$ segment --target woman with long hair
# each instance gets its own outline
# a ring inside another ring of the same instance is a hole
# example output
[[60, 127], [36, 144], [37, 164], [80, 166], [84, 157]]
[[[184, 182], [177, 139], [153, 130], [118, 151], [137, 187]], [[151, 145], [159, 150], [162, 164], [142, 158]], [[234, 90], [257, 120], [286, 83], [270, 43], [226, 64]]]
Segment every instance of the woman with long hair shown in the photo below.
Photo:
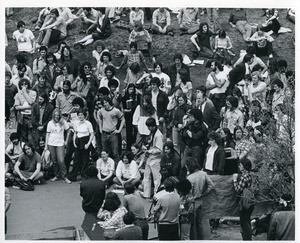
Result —
[[138, 144], [142, 144], [146, 139], [146, 138], [150, 133], [150, 132], [146, 125], [146, 120], [150, 117], [156, 118], [155, 119], [158, 125], [158, 120], [157, 116], [156, 111], [153, 105], [152, 106], [151, 96], [147, 95], [145, 95], [142, 100], [140, 105], [137, 106], [133, 116], [133, 120], [132, 124], [137, 127], [138, 132], [136, 141]]
[[218, 34], [215, 38], [214, 53], [214, 59], [218, 60], [222, 63], [224, 63], [224, 59], [229, 57], [231, 55], [235, 55], [231, 52], [232, 46], [232, 44], [229, 36], [227, 36], [225, 30], [220, 30]]
[[101, 52], [101, 55], [99, 59], [99, 62], [97, 62], [96, 70], [95, 73], [98, 79], [101, 80], [105, 75], [105, 68], [109, 65], [114, 65], [110, 62], [112, 61], [111, 53], [110, 55], [109, 51], [105, 50], [106, 51]]
[[61, 55], [61, 59], [60, 57], [59, 61], [61, 64], [65, 64], [65, 63], [69, 65], [70, 67], [70, 73], [73, 74], [74, 78], [76, 78], [78, 74], [78, 72], [80, 65], [80, 61], [78, 59], [74, 58], [73, 57], [71, 50], [69, 46], [65, 46], [62, 48]]
[[190, 102], [192, 99], [192, 88], [193, 90], [191, 79], [190, 81], [189, 75], [186, 69], [180, 69], [179, 72], [180, 77], [181, 81], [179, 85], [179, 86], [183, 92], [187, 97]]
[[57, 62], [57, 58], [56, 57], [53, 53], [54, 52], [48, 52], [46, 55], [46, 64], [42, 70], [41, 74], [45, 75], [47, 81], [48, 79], [51, 86], [53, 88], [54, 85], [56, 80], [57, 75], [56, 74], [55, 70]]
[[125, 94], [122, 98], [122, 104], [126, 127], [126, 134], [127, 150], [130, 150], [132, 144], [135, 143], [137, 134], [137, 129], [132, 124], [133, 120], [133, 116], [136, 109], [141, 100], [141, 96], [136, 92], [136, 88], [134, 84], [130, 83], [127, 88], [125, 92]]
[[69, 184], [72, 182], [67, 178], [66, 174], [67, 174], [66, 166], [64, 162], [65, 150], [65, 145], [64, 132], [69, 129], [69, 125], [63, 118], [59, 109], [55, 109], [52, 114], [52, 120], [48, 123], [46, 137], [45, 146], [44, 151], [49, 150], [53, 163], [55, 177], [52, 178], [51, 181], [56, 181], [60, 179]]

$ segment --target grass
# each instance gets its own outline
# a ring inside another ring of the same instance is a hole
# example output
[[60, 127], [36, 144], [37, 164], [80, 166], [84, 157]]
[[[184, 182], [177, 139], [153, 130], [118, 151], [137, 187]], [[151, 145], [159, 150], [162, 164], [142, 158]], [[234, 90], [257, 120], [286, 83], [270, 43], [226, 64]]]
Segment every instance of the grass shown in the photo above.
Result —
[[[157, 60], [163, 63], [165, 68], [172, 63], [174, 54], [179, 51], [186, 54], [192, 59], [191, 53], [189, 47], [191, 42], [188, 35], [179, 36], [179, 28], [175, 14], [171, 14], [171, 21], [175, 26], [175, 37], [168, 36], [152, 35], [154, 53], [157, 54]], [[292, 33], [281, 34], [274, 39], [273, 48], [275, 53], [274, 57], [278, 60], [283, 59], [287, 60], [289, 70], [295, 70], [295, 46], [292, 39], [295, 35], [295, 25], [286, 19], [286, 9], [279, 9], [279, 21], [282, 26], [292, 29]], [[41, 8], [14, 8], [14, 15], [6, 19], [6, 32], [9, 44], [6, 50], [6, 60], [8, 64], [12, 65], [17, 49], [12, 39], [12, 33], [16, 30], [17, 22], [22, 19], [26, 24], [26, 28], [34, 30], [34, 26], [31, 21], [35, 17], [37, 17]], [[245, 50], [247, 46], [239, 32], [228, 24], [229, 14], [231, 9], [226, 8], [224, 9], [219, 9], [219, 21], [222, 27], [231, 39], [233, 46], [233, 50], [236, 55], [233, 62], [237, 60], [241, 49]], [[113, 64], [117, 65], [121, 64], [122, 58], [115, 58], [114, 56], [117, 51], [121, 49], [128, 49], [128, 39], [129, 35], [128, 31], [116, 28], [116, 24], [112, 24], [112, 35], [104, 41], [112, 54], [113, 58]], [[191, 78], [194, 88], [200, 84], [204, 84], [209, 73], [210, 69], [204, 67], [204, 65], [198, 65], [190, 68], [191, 74]], [[85, 36], [84, 34], [79, 34], [80, 20], [76, 20], [72, 25], [67, 35], [66, 42], [72, 47], [75, 42]], [[87, 61], [95, 62], [91, 55], [93, 48], [92, 43], [83, 50], [73, 50], [72, 54], [82, 62]], [[263, 16], [263, 9], [247, 9], [248, 21], [251, 23], [261, 23], [265, 20]], [[125, 69], [124, 68], [115, 75], [122, 81], [125, 77]], [[145, 56], [148, 67], [152, 67], [149, 56]], [[52, 51], [56, 51], [56, 44], [48, 49]], [[206, 21], [206, 14], [201, 17], [201, 22]], [[128, 20], [129, 12], [127, 12], [126, 17], [122, 17], [123, 20]], [[151, 22], [145, 19], [145, 23], [150, 27]], [[33, 34], [37, 37], [38, 33], [36, 30]], [[267, 57], [262, 60], [266, 61]]]

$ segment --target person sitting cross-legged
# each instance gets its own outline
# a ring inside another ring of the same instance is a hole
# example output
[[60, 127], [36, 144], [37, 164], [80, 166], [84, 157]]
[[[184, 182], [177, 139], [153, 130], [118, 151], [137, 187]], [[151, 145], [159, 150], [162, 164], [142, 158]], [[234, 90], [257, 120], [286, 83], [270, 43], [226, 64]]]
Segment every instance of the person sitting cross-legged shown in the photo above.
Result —
[[23, 153], [18, 159], [14, 167], [14, 174], [20, 178], [27, 181], [28, 180], [35, 182], [39, 181], [43, 176], [43, 172], [41, 172], [41, 157], [35, 150], [32, 144], [26, 142], [23, 148]]

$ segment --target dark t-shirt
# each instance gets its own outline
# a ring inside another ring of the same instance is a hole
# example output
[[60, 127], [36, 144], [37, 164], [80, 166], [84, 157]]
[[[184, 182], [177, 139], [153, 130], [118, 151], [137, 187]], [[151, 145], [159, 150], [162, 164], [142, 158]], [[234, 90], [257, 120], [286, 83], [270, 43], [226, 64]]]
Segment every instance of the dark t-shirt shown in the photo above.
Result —
[[200, 47], [203, 46], [210, 48], [211, 48], [210, 43], [210, 38], [213, 34], [209, 29], [207, 33], [203, 33], [199, 31], [195, 34], [197, 34], [198, 45], [199, 43]]
[[14, 98], [15, 96], [18, 92], [18, 88], [13, 84], [12, 84], [9, 86], [5, 85], [5, 99], [7, 102], [10, 108], [13, 107], [15, 101]]
[[36, 152], [32, 155], [34, 156], [29, 157], [28, 155], [24, 154], [21, 155], [18, 160], [21, 163], [20, 168], [21, 170], [29, 172], [34, 172], [38, 163], [41, 163], [41, 156]]

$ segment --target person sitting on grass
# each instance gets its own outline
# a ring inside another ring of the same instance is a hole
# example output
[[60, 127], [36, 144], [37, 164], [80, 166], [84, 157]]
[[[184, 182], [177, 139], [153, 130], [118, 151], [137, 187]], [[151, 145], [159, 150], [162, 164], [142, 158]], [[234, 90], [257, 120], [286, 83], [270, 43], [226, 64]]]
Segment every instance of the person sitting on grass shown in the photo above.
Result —
[[180, 35], [188, 34], [192, 34], [196, 33], [199, 29], [200, 19], [200, 14], [198, 8], [182, 8], [177, 16], [178, 21], [180, 29], [181, 30]]
[[213, 53], [211, 45], [210, 39], [213, 35], [213, 34], [209, 29], [208, 25], [206, 22], [202, 22], [200, 25], [199, 30], [197, 33], [193, 35], [190, 39], [193, 45], [193, 50], [192, 50], [194, 58], [200, 55], [200, 56], [204, 57], [211, 58], [213, 57]]
[[136, 163], [133, 159], [133, 154], [130, 152], [125, 152], [121, 157], [121, 159], [118, 164], [116, 171], [116, 177], [112, 181], [118, 185], [114, 186], [117, 188], [123, 188], [125, 183], [130, 182], [134, 184], [137, 187], [140, 182], [140, 174], [138, 169], [138, 165]]
[[90, 35], [88, 35], [82, 39], [76, 42], [75, 42], [74, 46], [75, 48], [78, 44], [79, 45], [83, 48], [92, 43], [96, 40], [108, 38], [111, 34], [111, 28], [110, 21], [107, 15], [100, 12], [99, 13], [96, 23], [93, 24], [88, 28], [87, 33]]
[[122, 62], [119, 67], [115, 68], [118, 70], [120, 70], [123, 66], [127, 64], [128, 68], [134, 62], [138, 62], [142, 68], [142, 66], [144, 66], [147, 72], [148, 70], [148, 69], [144, 56], [141, 51], [138, 51], [137, 48], [137, 43], [135, 42], [131, 42], [129, 45], [130, 50], [126, 53]]
[[136, 218], [134, 214], [132, 212], [128, 212], [123, 216], [123, 220], [125, 224], [125, 226], [124, 228], [117, 231], [116, 232], [114, 238], [116, 240], [142, 240], [142, 231], [140, 227], [133, 224]]
[[174, 36], [174, 31], [173, 33], [174, 28], [171, 24], [171, 21], [170, 12], [165, 9], [167, 8], [158, 8], [153, 12], [152, 21], [151, 31], [155, 34], [159, 34], [162, 35], [167, 34], [173, 36]]
[[32, 144], [26, 142], [23, 148], [23, 153], [18, 159], [14, 167], [14, 174], [18, 177], [23, 180], [30, 180], [35, 183], [42, 179], [44, 174], [41, 171], [41, 157], [35, 150]]
[[54, 42], [57, 41], [65, 39], [67, 35], [67, 25], [63, 17], [59, 15], [59, 11], [55, 8], [51, 10], [50, 11], [50, 16], [51, 16], [50, 20], [43, 24], [43, 25], [40, 30], [36, 46], [36, 48], [38, 48], [42, 45], [48, 47], [49, 47], [49, 44]]

